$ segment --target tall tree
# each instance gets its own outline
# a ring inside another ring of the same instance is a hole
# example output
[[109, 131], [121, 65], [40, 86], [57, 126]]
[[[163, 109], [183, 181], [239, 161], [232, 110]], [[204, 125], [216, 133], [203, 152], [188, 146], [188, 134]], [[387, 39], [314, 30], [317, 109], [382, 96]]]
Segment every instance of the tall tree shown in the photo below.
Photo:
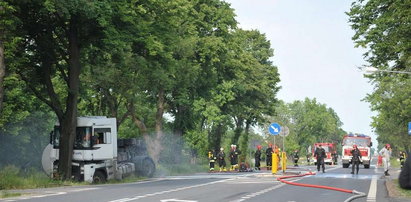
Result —
[[[353, 3], [349, 12], [347, 12], [351, 26], [355, 32], [353, 39], [357, 46], [366, 48], [366, 52], [363, 56], [369, 65], [382, 70], [399, 70], [411, 72], [411, 17], [411, 5], [408, 1], [362, 0], [358, 0]], [[379, 136], [378, 140], [383, 143], [390, 142], [395, 143], [394, 150], [397, 145], [401, 150], [411, 143], [410, 141], [404, 141], [407, 134], [407, 123], [411, 118], [411, 110], [408, 103], [411, 103], [410, 90], [411, 80], [409, 75], [386, 73], [380, 73], [368, 76], [374, 84], [374, 92], [368, 95], [366, 99], [371, 105], [371, 109], [379, 113], [373, 119], [372, 125]]]
[[15, 29], [14, 28], [15, 24], [17, 23], [16, 20], [11, 14], [14, 10], [14, 8], [6, 2], [1, 0], [0, 5], [0, 113], [1, 115], [3, 109], [4, 95], [5, 94], [4, 89], [4, 80], [6, 75], [5, 48], [5, 43], [9, 42], [13, 41], [9, 39], [13, 38], [10, 35], [10, 31]]
[[15, 70], [26, 83], [37, 97], [53, 109], [61, 125], [61, 134], [59, 158], [59, 172], [64, 180], [71, 178], [71, 165], [73, 145], [76, 128], [78, 98], [80, 83], [81, 64], [82, 50], [97, 40], [102, 37], [102, 31], [104, 26], [105, 18], [109, 17], [109, 3], [104, 1], [94, 2], [83, 0], [68, 1], [64, 0], [54, 0], [52, 1], [8, 1], [10, 5], [14, 6], [17, 10], [12, 14], [21, 21], [21, 26], [13, 34], [23, 38], [19, 51], [19, 57], [25, 59], [23, 62], [17, 65]]

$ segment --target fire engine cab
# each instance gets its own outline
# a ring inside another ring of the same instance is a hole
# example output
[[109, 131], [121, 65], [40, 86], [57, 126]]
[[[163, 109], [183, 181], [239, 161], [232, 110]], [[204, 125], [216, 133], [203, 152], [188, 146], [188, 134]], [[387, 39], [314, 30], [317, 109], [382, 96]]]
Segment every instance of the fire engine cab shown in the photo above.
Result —
[[331, 165], [331, 164], [335, 163], [334, 159], [334, 155], [336, 151], [336, 147], [335, 143], [314, 143], [314, 145], [312, 148], [312, 155], [313, 161], [315, 165], [317, 164], [317, 160], [314, 155], [315, 151], [320, 144], [321, 144], [322, 148], [325, 150], [326, 156], [324, 159], [324, 163], [327, 164]]
[[346, 134], [348, 135], [344, 135], [342, 142], [342, 162], [343, 168], [348, 168], [351, 163], [352, 156], [351, 152], [353, 149], [353, 145], [357, 145], [357, 146], [360, 151], [362, 158], [362, 163], [366, 169], [370, 167], [371, 157], [371, 145], [372, 147], [371, 137], [363, 134]]

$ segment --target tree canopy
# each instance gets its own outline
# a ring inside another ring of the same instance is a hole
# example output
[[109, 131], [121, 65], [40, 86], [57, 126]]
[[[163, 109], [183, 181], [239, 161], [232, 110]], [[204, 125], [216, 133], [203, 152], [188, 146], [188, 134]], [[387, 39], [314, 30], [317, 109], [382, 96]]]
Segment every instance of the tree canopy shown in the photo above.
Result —
[[[355, 32], [353, 39], [357, 46], [365, 48], [366, 52], [363, 56], [367, 62], [366, 66], [371, 66], [381, 70], [393, 70], [411, 72], [411, 5], [408, 1], [362, 0], [357, 0], [352, 5], [351, 10], [347, 12], [351, 26]], [[410, 151], [411, 140], [407, 136], [407, 124], [411, 119], [411, 93], [410, 89], [411, 82], [410, 75], [382, 72], [378, 72], [375, 74], [367, 76], [374, 85], [374, 91], [365, 98], [371, 105], [372, 110], [376, 111], [377, 115], [373, 119], [372, 125], [378, 135], [378, 141], [382, 143], [392, 143], [394, 149]]]

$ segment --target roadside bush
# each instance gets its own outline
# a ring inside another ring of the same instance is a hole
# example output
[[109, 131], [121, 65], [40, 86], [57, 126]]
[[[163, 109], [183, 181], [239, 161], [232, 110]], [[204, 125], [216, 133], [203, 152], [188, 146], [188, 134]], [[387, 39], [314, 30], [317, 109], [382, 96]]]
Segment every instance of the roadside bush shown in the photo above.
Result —
[[47, 177], [46, 175], [41, 172], [35, 170], [31, 170], [23, 175], [22, 176], [21, 171], [18, 167], [11, 165], [9, 165], [0, 170], [0, 190], [15, 189], [25, 189], [32, 188], [49, 187], [54, 185], [62, 184], [57, 182], [56, 182]]

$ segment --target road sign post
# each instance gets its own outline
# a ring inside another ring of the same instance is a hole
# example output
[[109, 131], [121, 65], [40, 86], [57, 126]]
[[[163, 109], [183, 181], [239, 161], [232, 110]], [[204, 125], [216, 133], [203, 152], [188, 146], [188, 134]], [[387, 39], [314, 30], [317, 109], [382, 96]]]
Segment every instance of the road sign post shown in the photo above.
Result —
[[276, 135], [280, 134], [281, 130], [281, 126], [277, 123], [273, 123], [269, 126], [268, 130], [271, 135]]
[[411, 135], [411, 122], [409, 122], [408, 125], [408, 134]]
[[[274, 136], [273, 139], [274, 137], [274, 146], [275, 148], [275, 136], [280, 134], [281, 130], [281, 126], [277, 123], [271, 123], [268, 128], [269, 133]], [[277, 165], [278, 167], [277, 163], [275, 163], [275, 165], [274, 166], [274, 162], [276, 162], [274, 156], [276, 155], [274, 154], [272, 158], [272, 172], [273, 174], [277, 172]]]

